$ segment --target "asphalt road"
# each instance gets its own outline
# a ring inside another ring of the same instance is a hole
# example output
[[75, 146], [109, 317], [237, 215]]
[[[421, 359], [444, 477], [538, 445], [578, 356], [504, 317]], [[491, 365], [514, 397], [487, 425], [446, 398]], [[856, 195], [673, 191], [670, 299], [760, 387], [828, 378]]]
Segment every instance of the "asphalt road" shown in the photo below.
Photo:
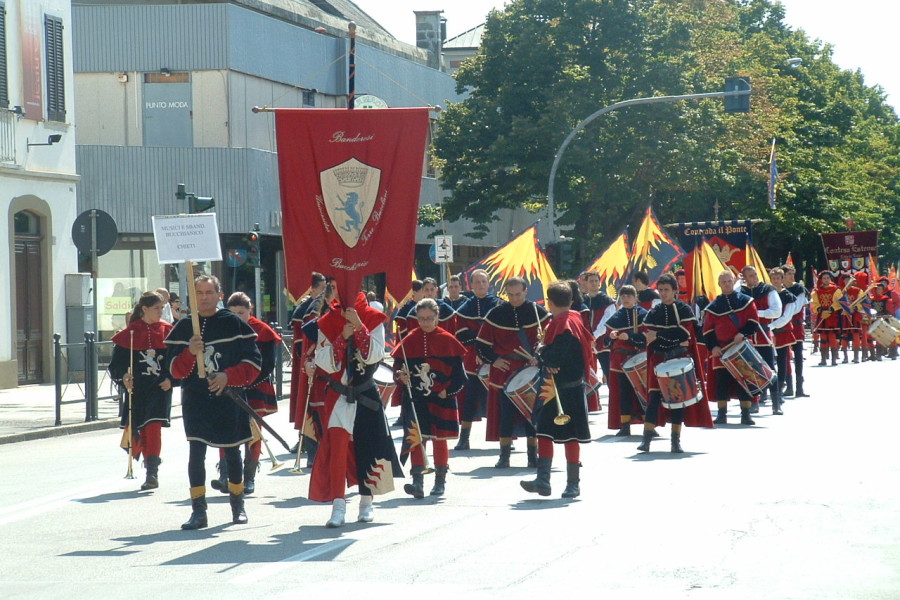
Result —
[[[267, 459], [257, 480], [257, 493], [247, 499], [248, 526], [231, 525], [227, 497], [210, 489], [209, 528], [187, 533], [178, 527], [190, 514], [186, 472], [187, 448], [179, 420], [164, 432], [160, 490], [138, 493], [144, 470], [137, 466], [135, 480], [124, 479], [126, 460], [115, 429], [0, 446], [0, 536], [0, 580], [5, 598], [120, 598], [150, 595], [159, 598], [295, 598], [311, 593], [387, 596], [406, 592], [435, 598], [559, 597], [559, 592], [612, 598], [735, 598], [896, 600], [900, 595], [900, 459], [894, 438], [900, 413], [895, 385], [898, 362], [885, 362], [822, 368], [808, 367], [807, 390], [813, 397], [787, 401], [784, 416], [776, 417], [764, 406], [754, 428], [738, 427], [736, 406], [731, 408], [732, 424], [713, 430], [686, 429], [682, 438], [685, 455], [669, 455], [667, 427], [647, 455], [636, 452], [639, 436], [621, 440], [610, 436], [605, 414], [592, 416], [594, 442], [583, 447], [582, 496], [575, 500], [560, 499], [566, 476], [560, 447], [554, 465], [552, 498], [542, 499], [522, 492], [517, 481], [533, 476], [525, 466], [524, 440], [518, 441], [511, 470], [494, 470], [496, 447], [483, 441], [483, 426], [476, 425], [473, 451], [453, 454], [445, 498], [414, 500], [398, 490], [376, 502], [375, 523], [325, 529], [330, 507], [305, 500], [309, 476], [290, 473], [292, 457], [272, 446], [286, 466], [270, 474]], [[291, 431], [282, 413], [271, 421], [284, 435]], [[358, 498], [350, 496], [348, 516], [356, 518]], [[208, 476], [216, 459], [209, 452]]]

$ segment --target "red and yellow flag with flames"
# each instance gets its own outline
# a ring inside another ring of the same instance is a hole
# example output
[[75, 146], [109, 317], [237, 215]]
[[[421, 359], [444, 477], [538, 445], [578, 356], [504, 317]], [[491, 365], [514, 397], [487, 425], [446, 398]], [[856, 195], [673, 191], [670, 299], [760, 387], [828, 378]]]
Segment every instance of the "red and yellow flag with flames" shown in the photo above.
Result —
[[612, 243], [603, 253], [601, 253], [584, 271], [596, 271], [600, 274], [601, 285], [611, 298], [617, 298], [617, 289], [625, 283], [630, 257], [627, 238], [627, 227]]
[[483, 269], [488, 273], [491, 286], [490, 292], [502, 297], [503, 286], [508, 278], [517, 276], [522, 277], [528, 282], [527, 300], [543, 303], [545, 296], [545, 287], [557, 279], [537, 238], [537, 224], [528, 228], [521, 234], [503, 246], [466, 269], [463, 274], [468, 283], [474, 270]]
[[655, 283], [659, 276], [670, 269], [685, 253], [681, 246], [664, 231], [657, 218], [651, 206], [648, 206], [645, 216], [632, 247], [630, 266], [630, 272], [642, 270], [647, 272], [651, 285]]

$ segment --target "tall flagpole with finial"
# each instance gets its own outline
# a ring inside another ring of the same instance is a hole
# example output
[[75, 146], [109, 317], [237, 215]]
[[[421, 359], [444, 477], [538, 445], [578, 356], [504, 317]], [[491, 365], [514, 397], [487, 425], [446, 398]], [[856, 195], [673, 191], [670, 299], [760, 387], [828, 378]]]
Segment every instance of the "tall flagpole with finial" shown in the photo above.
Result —
[[349, 47], [348, 70], [348, 109], [355, 109], [355, 78], [356, 64], [355, 60], [356, 46], [356, 23], [351, 21], [348, 24], [350, 42]]

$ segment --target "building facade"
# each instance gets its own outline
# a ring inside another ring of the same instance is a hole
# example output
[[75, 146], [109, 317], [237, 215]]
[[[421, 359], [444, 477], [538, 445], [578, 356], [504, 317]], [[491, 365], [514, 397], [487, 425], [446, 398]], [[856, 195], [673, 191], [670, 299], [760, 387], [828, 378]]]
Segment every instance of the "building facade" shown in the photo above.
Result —
[[52, 346], [53, 334], [57, 332], [64, 336], [66, 319], [65, 274], [77, 272], [76, 251], [70, 232], [76, 216], [76, 186], [79, 179], [76, 169], [74, 123], [74, 83], [72, 67], [71, 5], [69, 0], [0, 0], [0, 202], [5, 209], [8, 224], [1, 228], [0, 259], [0, 292], [5, 298], [8, 309], [0, 320], [0, 388], [51, 381], [53, 376]]

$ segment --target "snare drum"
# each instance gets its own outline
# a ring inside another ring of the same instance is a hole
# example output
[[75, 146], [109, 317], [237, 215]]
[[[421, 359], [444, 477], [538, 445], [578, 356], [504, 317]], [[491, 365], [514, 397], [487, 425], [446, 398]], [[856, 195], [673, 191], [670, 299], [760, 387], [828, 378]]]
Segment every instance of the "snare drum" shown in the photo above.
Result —
[[480, 381], [484, 386], [485, 388], [489, 390], [490, 368], [491, 367], [490, 363], [484, 363], [478, 370], [477, 376]]
[[627, 378], [634, 390], [639, 402], [644, 410], [646, 410], [648, 400], [647, 379], [647, 352], [640, 352], [628, 359], [623, 365], [622, 369]]
[[700, 401], [703, 397], [698, 385], [693, 362], [690, 358], [685, 357], [666, 361], [656, 366], [654, 371], [659, 383], [662, 398], [661, 405], [668, 409], [686, 408]]
[[387, 407], [396, 386], [394, 378], [394, 373], [390, 366], [384, 363], [380, 363], [373, 375], [373, 379], [379, 391], [383, 406]]
[[897, 338], [900, 333], [895, 327], [896, 322], [889, 318], [884, 317], [880, 317], [872, 324], [868, 330], [868, 335], [882, 346], [889, 347]]
[[762, 358], [753, 346], [744, 339], [740, 344], [736, 344], [727, 349], [721, 356], [721, 361], [723, 365], [740, 385], [752, 396], [760, 394], [772, 381], [775, 376], [774, 372]]
[[540, 368], [532, 366], [527, 366], [513, 373], [505, 387], [505, 393], [527, 421], [531, 422], [535, 404], [539, 395], [542, 378]]

